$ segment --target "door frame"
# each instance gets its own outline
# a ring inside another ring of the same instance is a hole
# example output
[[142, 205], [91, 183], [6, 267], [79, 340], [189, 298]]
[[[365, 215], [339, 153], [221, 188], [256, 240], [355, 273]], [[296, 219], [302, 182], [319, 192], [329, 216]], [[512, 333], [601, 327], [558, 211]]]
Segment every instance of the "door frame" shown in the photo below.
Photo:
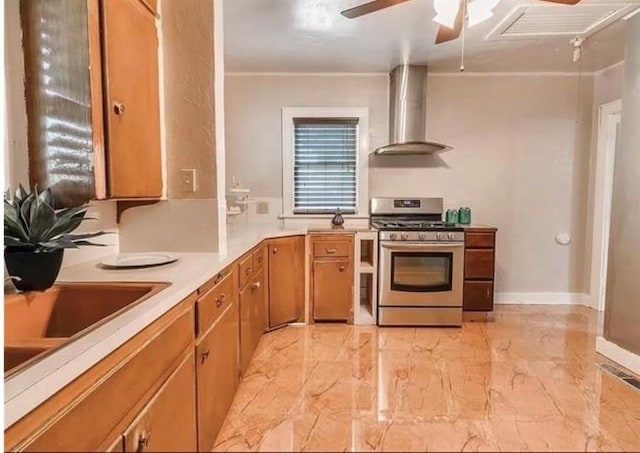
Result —
[[593, 306], [599, 311], [604, 311], [605, 301], [605, 294], [609, 241], [609, 234], [611, 219], [611, 204], [613, 192], [613, 179], [616, 143], [616, 128], [619, 123], [622, 110], [622, 100], [617, 100], [603, 104], [599, 108], [595, 177], [594, 206], [590, 290], [590, 296]]

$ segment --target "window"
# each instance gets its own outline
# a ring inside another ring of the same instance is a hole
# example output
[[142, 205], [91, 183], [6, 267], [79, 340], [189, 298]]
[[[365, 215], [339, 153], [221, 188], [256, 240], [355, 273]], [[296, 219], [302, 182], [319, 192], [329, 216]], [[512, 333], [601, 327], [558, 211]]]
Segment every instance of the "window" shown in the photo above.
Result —
[[283, 137], [284, 217], [324, 216], [331, 215], [338, 209], [347, 215], [366, 214], [367, 206], [367, 161], [368, 109], [287, 108], [283, 110]]
[[356, 179], [358, 124], [358, 118], [294, 118], [294, 214], [307, 214], [332, 213], [339, 209], [343, 212], [353, 214], [356, 210]]

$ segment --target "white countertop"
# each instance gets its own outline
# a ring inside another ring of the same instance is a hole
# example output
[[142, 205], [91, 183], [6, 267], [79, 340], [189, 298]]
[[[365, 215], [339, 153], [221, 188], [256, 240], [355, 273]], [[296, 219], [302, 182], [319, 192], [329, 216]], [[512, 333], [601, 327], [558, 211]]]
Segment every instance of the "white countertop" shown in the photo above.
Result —
[[62, 269], [58, 282], [166, 282], [172, 285], [148, 299], [132, 307], [114, 319], [57, 349], [45, 357], [5, 380], [5, 429], [10, 426], [134, 336], [196, 290], [214, 276], [264, 239], [306, 234], [308, 228], [286, 229], [281, 226], [264, 224], [236, 226], [229, 228], [226, 254], [212, 253], [200, 253], [178, 254], [180, 260], [168, 265], [154, 268], [127, 270], [107, 270], [99, 266], [100, 259]]

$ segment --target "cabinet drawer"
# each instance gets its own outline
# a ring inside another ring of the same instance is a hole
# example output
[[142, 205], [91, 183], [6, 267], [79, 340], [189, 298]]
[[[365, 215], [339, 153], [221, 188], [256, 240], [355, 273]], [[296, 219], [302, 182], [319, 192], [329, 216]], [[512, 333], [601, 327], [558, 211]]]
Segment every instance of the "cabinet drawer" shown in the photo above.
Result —
[[465, 235], [465, 244], [467, 248], [494, 248], [495, 244], [495, 232], [467, 232]]
[[256, 272], [263, 268], [265, 263], [266, 263], [267, 258], [266, 257], [266, 247], [264, 246], [260, 246], [257, 250], [253, 252], [253, 267]]
[[467, 249], [465, 252], [465, 279], [494, 279], [494, 249]]
[[320, 258], [324, 257], [333, 258], [339, 257], [342, 258], [350, 256], [352, 245], [350, 241], [315, 240], [313, 243], [313, 254], [314, 258]]
[[252, 277], [254, 272], [253, 263], [253, 254], [248, 254], [243, 257], [240, 262], [239, 267], [239, 287], [242, 288], [250, 281]]
[[236, 293], [236, 275], [235, 271], [231, 271], [217, 284], [197, 300], [197, 333], [200, 334], [208, 329], [212, 324], [224, 311], [233, 301]]
[[494, 297], [493, 281], [465, 281], [464, 285], [463, 306], [464, 310], [471, 311], [493, 311]]

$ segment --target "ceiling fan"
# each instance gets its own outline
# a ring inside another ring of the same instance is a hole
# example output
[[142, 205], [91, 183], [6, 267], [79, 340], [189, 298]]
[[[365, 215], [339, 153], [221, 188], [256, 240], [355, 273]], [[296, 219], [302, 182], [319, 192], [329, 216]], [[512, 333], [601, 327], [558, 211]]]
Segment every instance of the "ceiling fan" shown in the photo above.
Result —
[[[493, 15], [492, 11], [500, 0], [433, 0], [437, 14], [434, 21], [440, 24], [435, 42], [438, 44], [457, 39], [463, 30], [466, 21], [468, 26], [472, 26], [485, 20]], [[341, 12], [343, 16], [352, 19], [409, 1], [410, 0], [374, 0], [369, 2]], [[546, 2], [567, 5], [575, 5], [582, 0], [539, 0]]]

